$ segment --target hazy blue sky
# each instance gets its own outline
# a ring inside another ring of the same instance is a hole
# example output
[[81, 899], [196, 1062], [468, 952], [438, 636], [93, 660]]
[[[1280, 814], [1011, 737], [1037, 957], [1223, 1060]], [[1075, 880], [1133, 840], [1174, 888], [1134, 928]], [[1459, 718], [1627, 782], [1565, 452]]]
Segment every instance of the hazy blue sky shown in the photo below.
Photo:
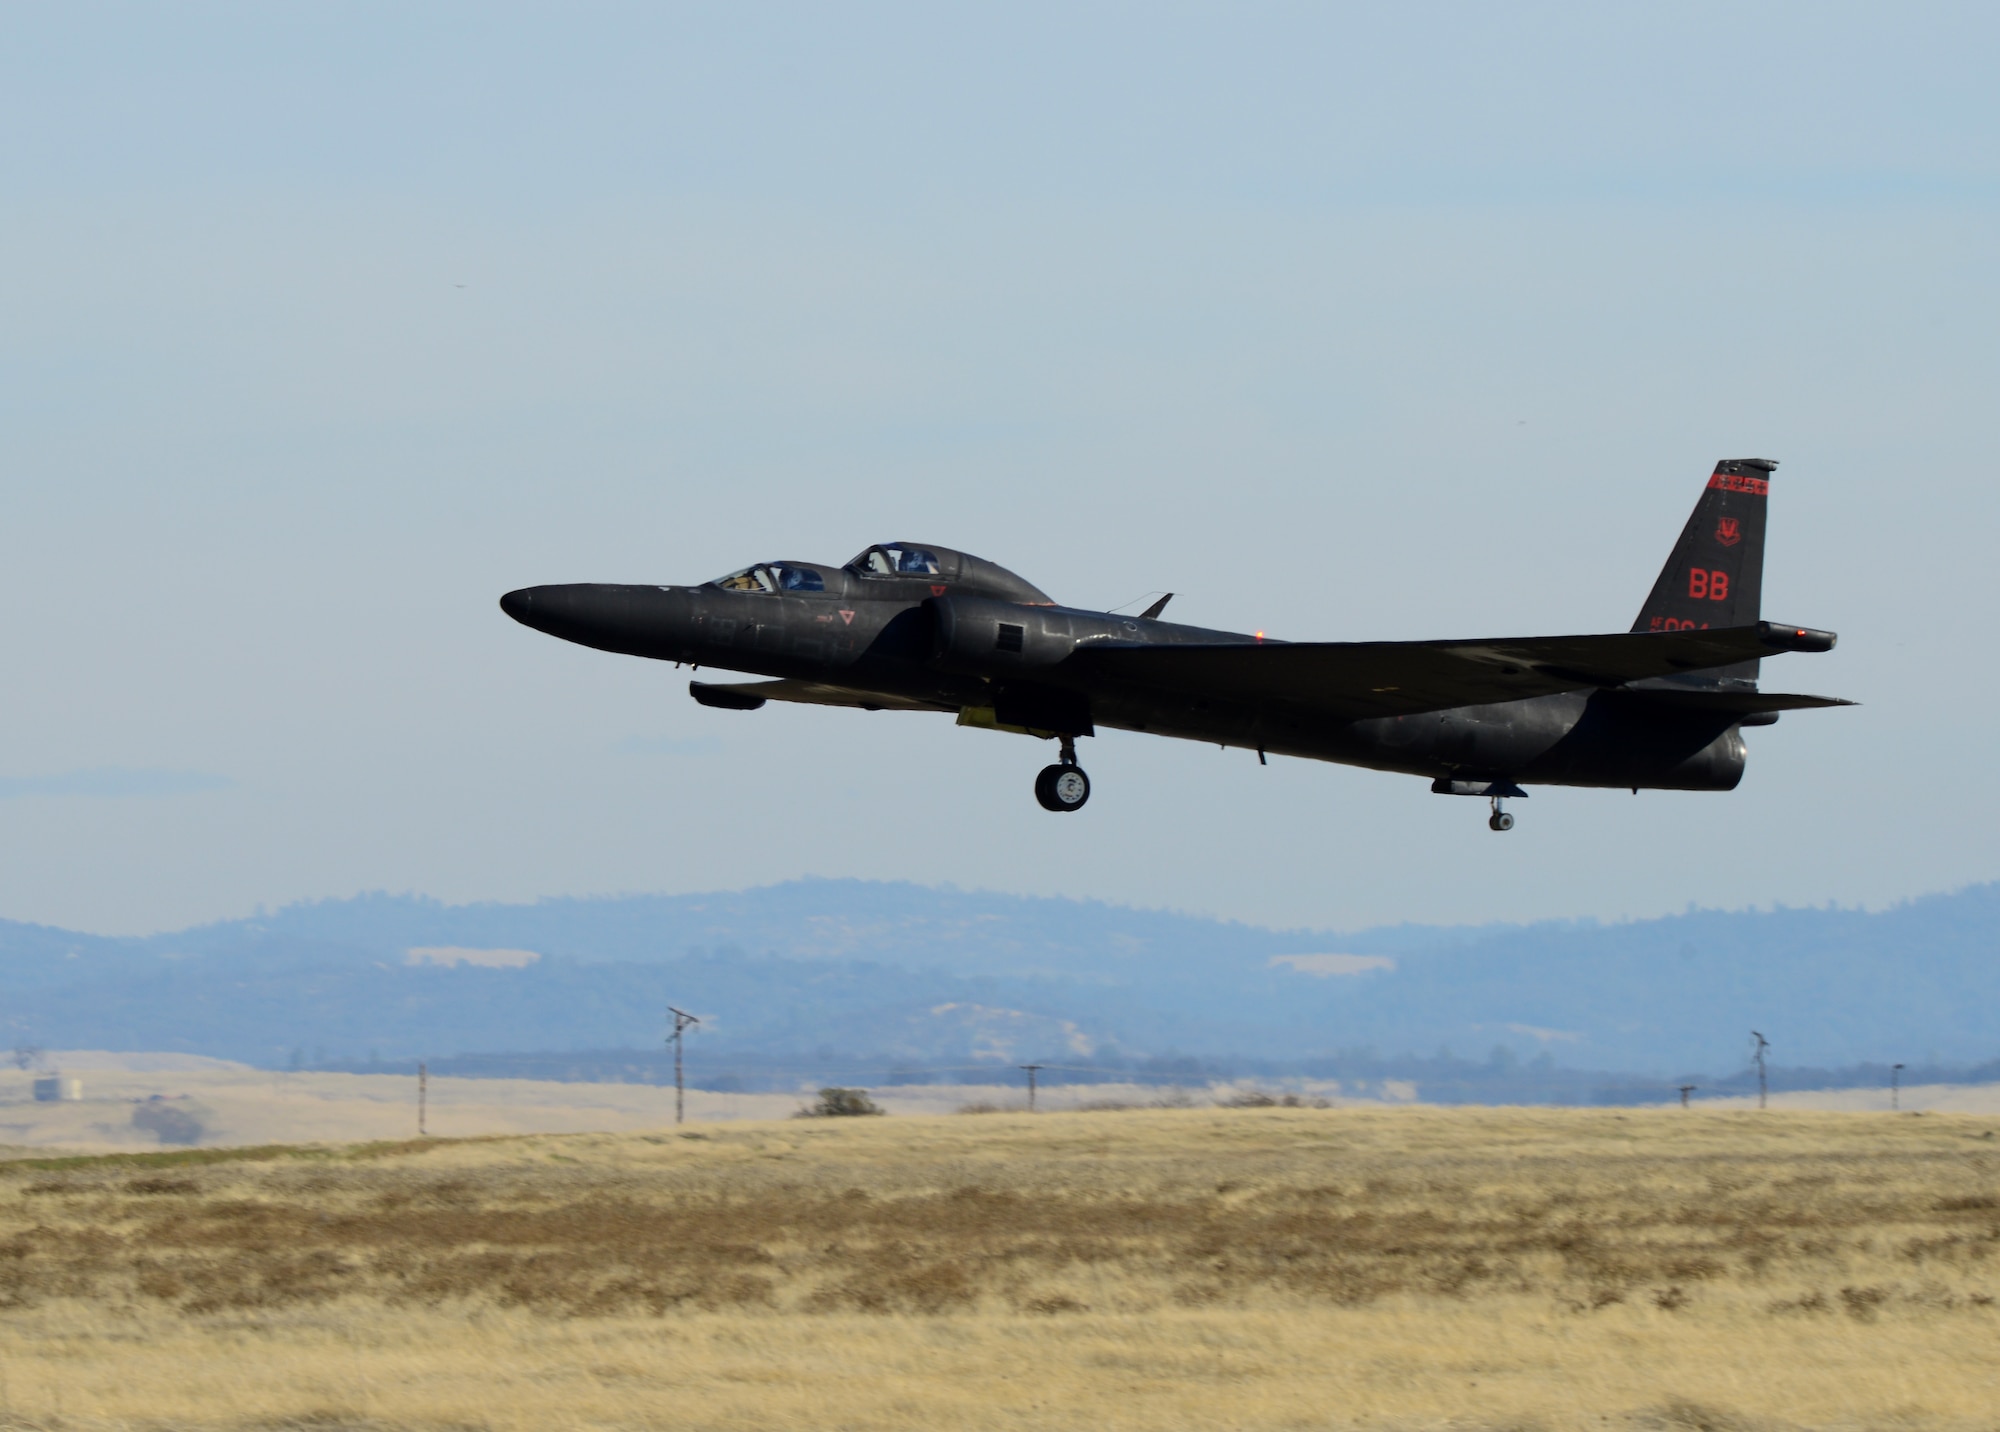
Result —
[[[11, 5], [0, 22], [0, 691], [0, 916], [130, 932], [377, 887], [461, 899], [744, 886], [807, 873], [952, 881], [1319, 925], [1656, 912], [1695, 903], [1882, 901], [1996, 875], [1996, 456], [2000, 456], [2000, 10], [1981, 5], [1303, 5], [111, 6]], [[682, 672], [560, 644], [505, 620], [498, 593], [537, 581], [697, 581], [764, 557], [844, 559], [873, 540], [917, 538], [989, 555], [1071, 603], [1106, 606], [1172, 588], [1181, 619], [1299, 638], [1406, 638], [1624, 629], [1716, 458], [1778, 457], [1765, 612], [1841, 631], [1837, 653], [1767, 663], [1767, 682], [1866, 702], [1752, 732], [1748, 778], [1732, 796], [1536, 791], [1509, 837], [1420, 781], [1109, 732], [1084, 747], [1097, 794], [1081, 817], [1049, 817], [1029, 793], [1045, 747], [920, 716], [694, 706]]]

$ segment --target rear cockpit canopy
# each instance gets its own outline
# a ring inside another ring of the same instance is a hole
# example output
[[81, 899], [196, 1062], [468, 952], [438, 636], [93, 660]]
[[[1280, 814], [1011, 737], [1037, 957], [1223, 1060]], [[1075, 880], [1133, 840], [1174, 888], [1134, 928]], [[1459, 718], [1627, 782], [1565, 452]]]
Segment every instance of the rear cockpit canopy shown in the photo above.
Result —
[[820, 570], [798, 563], [775, 562], [757, 565], [718, 579], [712, 584], [723, 590], [756, 593], [820, 593], [826, 590], [826, 579]]
[[893, 543], [871, 546], [847, 564], [849, 569], [866, 576], [902, 576], [943, 575], [943, 566], [936, 552], [909, 544]]
[[1051, 598], [1007, 569], [970, 554], [929, 544], [894, 542], [870, 546], [845, 565], [847, 571], [868, 582], [892, 579], [928, 581], [934, 593], [944, 589], [1024, 604], [1053, 605]]

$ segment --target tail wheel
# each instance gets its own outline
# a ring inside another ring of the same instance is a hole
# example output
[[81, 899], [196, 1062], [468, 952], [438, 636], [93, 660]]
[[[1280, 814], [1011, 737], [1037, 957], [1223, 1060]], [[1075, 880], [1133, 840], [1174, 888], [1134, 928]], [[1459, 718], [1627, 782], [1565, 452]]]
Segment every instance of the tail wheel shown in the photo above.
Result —
[[1059, 764], [1046, 767], [1038, 775], [1035, 782], [1035, 792], [1038, 801], [1045, 810], [1061, 813], [1072, 812], [1081, 809], [1090, 796], [1090, 783], [1088, 777], [1080, 767], [1072, 764]]

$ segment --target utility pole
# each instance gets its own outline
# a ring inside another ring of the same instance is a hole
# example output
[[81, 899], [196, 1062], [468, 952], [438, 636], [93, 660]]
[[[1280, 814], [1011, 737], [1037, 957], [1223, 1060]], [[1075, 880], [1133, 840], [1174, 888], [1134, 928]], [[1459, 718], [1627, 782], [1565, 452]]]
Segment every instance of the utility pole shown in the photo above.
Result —
[[698, 1018], [676, 1007], [668, 1006], [674, 1018], [673, 1031], [669, 1038], [674, 1050], [674, 1068], [676, 1095], [676, 1125], [682, 1123], [684, 1118], [683, 1035], [687, 1028], [700, 1023]]
[[1036, 1064], [1029, 1064], [1018, 1067], [1027, 1072], [1028, 1080], [1028, 1108], [1030, 1113], [1034, 1113], [1036, 1109], [1036, 1072], [1047, 1066]]
[[427, 1138], [426, 1118], [427, 1114], [427, 1065], [420, 1061], [419, 1066], [419, 1138]]
[[1768, 1041], [1758, 1032], [1753, 1030], [1752, 1034], [1755, 1041], [1754, 1058], [1758, 1070], [1760, 1095], [1760, 1110], [1766, 1109], [1768, 1100], [1768, 1086], [1766, 1064], [1766, 1051], [1769, 1046]]
[[1899, 1110], [1899, 1093], [1900, 1073], [1905, 1066], [1903, 1063], [1894, 1063], [1892, 1067], [1892, 1111]]
[[1681, 1106], [1684, 1110], [1688, 1108], [1690, 1095], [1698, 1086], [1690, 1084], [1678, 1086]]

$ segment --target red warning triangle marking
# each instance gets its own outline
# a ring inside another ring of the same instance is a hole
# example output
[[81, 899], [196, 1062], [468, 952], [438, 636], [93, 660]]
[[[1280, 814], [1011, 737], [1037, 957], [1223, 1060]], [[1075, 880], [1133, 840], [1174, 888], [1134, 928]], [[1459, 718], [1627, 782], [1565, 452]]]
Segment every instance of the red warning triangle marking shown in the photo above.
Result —
[[844, 610], [839, 610], [839, 614], [843, 620], [844, 624], [851, 624], [855, 613], [853, 610]]

